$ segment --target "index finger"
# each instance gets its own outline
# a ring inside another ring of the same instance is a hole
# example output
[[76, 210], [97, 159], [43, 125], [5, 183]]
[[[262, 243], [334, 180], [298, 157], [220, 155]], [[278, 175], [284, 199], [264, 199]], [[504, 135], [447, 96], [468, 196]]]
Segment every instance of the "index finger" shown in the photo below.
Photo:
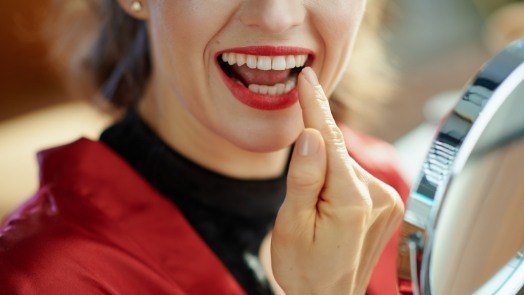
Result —
[[[317, 129], [321, 134], [326, 144], [327, 162], [326, 188], [330, 191], [349, 193], [352, 192], [347, 192], [348, 182], [353, 183], [352, 187], [358, 195], [367, 194], [363, 190], [355, 169], [353, 161], [348, 153], [343, 135], [336, 123], [331, 112], [328, 99], [325, 94], [315, 74], [311, 68], [305, 67], [299, 75], [298, 80], [299, 100], [302, 110], [305, 127]], [[331, 198], [340, 197], [347, 200], [347, 196], [327, 196]], [[364, 196], [364, 199], [369, 199]]]

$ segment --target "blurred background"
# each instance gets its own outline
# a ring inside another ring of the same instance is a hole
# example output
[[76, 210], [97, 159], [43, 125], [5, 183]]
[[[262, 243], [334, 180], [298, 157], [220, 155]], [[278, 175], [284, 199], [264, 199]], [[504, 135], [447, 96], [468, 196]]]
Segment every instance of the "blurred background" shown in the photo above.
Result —
[[[397, 0], [388, 2], [389, 19], [382, 34], [386, 44], [389, 58], [397, 73], [396, 89], [387, 100], [381, 123], [367, 132], [394, 144], [398, 148], [406, 176], [412, 180], [431, 138], [433, 130], [440, 119], [459, 97], [462, 88], [483, 63], [512, 40], [524, 36], [524, 10], [522, 1], [496, 0]], [[68, 94], [53, 66], [48, 62], [45, 44], [41, 34], [43, 21], [50, 6], [50, 0], [25, 0], [21, 1], [6, 1], [0, 11], [0, 63], [2, 67], [0, 74], [0, 196], [0, 218], [33, 193], [37, 186], [37, 167], [35, 151], [71, 141], [81, 136], [95, 138], [111, 119], [90, 105], [85, 99]]]

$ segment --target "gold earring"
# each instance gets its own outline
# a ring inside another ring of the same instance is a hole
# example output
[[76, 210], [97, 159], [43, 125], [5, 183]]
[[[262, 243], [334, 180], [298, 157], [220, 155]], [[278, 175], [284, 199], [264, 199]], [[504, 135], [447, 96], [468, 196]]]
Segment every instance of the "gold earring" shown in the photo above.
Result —
[[131, 10], [134, 12], [140, 12], [143, 8], [143, 6], [141, 2], [136, 0], [131, 3]]

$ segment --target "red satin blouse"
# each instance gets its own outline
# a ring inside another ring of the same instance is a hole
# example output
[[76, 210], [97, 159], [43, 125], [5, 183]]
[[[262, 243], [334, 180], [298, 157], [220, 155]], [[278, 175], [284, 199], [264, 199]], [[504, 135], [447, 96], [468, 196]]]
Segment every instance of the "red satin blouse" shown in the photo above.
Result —
[[[40, 168], [40, 186], [37, 193], [9, 216], [0, 228], [0, 294], [6, 294], [206, 294], [244, 294], [243, 290], [220, 261], [197, 234], [174, 204], [159, 194], [121, 158], [102, 143], [85, 139], [81, 139], [70, 144], [38, 153]], [[350, 153], [365, 169], [392, 186], [405, 198], [408, 192], [408, 187], [396, 169], [394, 152], [389, 145], [358, 134], [342, 126]], [[398, 231], [386, 247], [373, 273], [368, 290], [369, 294], [398, 294], [398, 284], [396, 274]]]

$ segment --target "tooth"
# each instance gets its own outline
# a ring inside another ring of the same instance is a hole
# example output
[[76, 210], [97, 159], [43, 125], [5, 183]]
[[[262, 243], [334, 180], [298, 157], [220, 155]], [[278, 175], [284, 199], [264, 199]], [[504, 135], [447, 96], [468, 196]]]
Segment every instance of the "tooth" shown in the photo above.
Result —
[[295, 67], [296, 66], [295, 57], [291, 55], [287, 56], [286, 57], [286, 69], [291, 69]]
[[276, 95], [279, 95], [284, 93], [285, 91], [285, 84], [281, 83], [279, 83], [275, 85], [276, 89]]
[[300, 61], [301, 61], [301, 57], [298, 55], [294, 56], [293, 57], [295, 61], [295, 67], [299, 67]]
[[228, 53], [222, 53], [221, 56], [222, 61], [227, 63], [231, 65], [237, 64], [239, 66], [246, 65], [250, 68], [254, 69], [267, 70], [280, 70], [291, 69], [297, 67], [303, 67], [307, 61], [308, 55], [299, 55], [277, 56], [273, 57], [269, 56], [256, 56], [252, 55], [240, 54], [230, 52]]
[[288, 92], [292, 90], [295, 86], [295, 79], [288, 79], [290, 80], [286, 81], [285, 90], [285, 92]]
[[295, 67], [301, 67], [302, 57], [300, 55], [296, 55], [298, 56], [295, 56]]
[[240, 81], [236, 79], [234, 79], [237, 84], [244, 86], [244, 84]]
[[231, 65], [232, 65], [236, 63], [236, 54], [234, 53], [230, 53], [228, 56], [228, 64]]
[[257, 67], [257, 57], [252, 55], [247, 55], [247, 60], [246, 62], [248, 67], [252, 69], [258, 68]]
[[286, 68], [286, 58], [283, 56], [277, 56], [272, 58], [272, 67], [270, 67], [274, 70], [285, 70]]
[[250, 84], [248, 87], [248, 88], [251, 92], [258, 93], [259, 91], [259, 85], [255, 84]]
[[257, 68], [261, 70], [271, 70], [271, 57], [267, 56], [259, 56], [257, 62]]
[[269, 86], [265, 85], [259, 85], [259, 90], [257, 91], [261, 94], [267, 94], [268, 92], [268, 90]]
[[236, 57], [236, 62], [238, 66], [241, 66], [245, 64], [246, 62], [246, 55], [242, 54], [237, 54]]
[[268, 95], [274, 95], [272, 96], [276, 95], [277, 89], [276, 85], [272, 86], [269, 86], [268, 89]]
[[302, 66], [304, 66], [307, 60], [307, 55], [303, 55], [302, 57], [302, 61], [301, 62]]
[[307, 59], [307, 55], [300, 55], [296, 57], [296, 67], [300, 67], [304, 66], [305, 63]]
[[228, 61], [228, 57], [229, 53], [223, 53], [222, 56], [222, 60], [223, 62], [227, 62]]

